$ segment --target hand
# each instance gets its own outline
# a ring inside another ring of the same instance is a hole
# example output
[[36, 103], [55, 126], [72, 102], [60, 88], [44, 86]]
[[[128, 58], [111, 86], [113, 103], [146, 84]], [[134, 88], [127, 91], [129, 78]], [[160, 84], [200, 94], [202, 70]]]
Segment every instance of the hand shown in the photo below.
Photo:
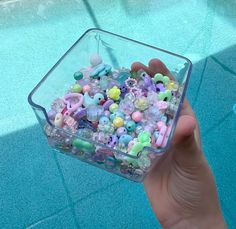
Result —
[[[154, 212], [161, 224], [165, 228], [189, 228], [226, 228], [219, 205], [216, 187], [213, 176], [207, 162], [204, 157], [202, 150], [200, 139], [199, 128], [194, 113], [186, 99], [183, 106], [177, 125], [170, 149], [161, 158], [156, 164], [144, 180], [145, 189]], [[152, 76], [156, 73], [161, 73], [173, 78], [164, 64], [159, 59], [154, 59], [149, 62], [148, 67], [136, 61], [131, 68], [132, 72], [142, 69]]]

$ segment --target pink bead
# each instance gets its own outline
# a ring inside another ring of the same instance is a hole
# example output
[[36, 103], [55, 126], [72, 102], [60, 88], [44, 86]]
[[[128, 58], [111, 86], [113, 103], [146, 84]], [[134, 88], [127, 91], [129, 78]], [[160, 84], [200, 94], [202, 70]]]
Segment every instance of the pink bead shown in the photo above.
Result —
[[140, 122], [143, 118], [143, 114], [141, 112], [137, 111], [132, 114], [132, 119], [136, 122]]
[[89, 85], [85, 85], [84, 87], [83, 85], [83, 93], [88, 92], [92, 89], [91, 88]]
[[160, 129], [164, 126], [166, 126], [164, 122], [163, 121], [159, 121], [157, 124], [157, 129], [160, 130], [162, 130]]

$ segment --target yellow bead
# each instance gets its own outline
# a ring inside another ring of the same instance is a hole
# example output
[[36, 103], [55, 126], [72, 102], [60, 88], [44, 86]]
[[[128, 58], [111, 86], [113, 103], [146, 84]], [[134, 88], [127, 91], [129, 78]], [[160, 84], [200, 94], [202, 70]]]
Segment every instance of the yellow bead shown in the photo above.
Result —
[[124, 124], [124, 120], [120, 117], [116, 117], [113, 121], [113, 125], [117, 128], [122, 127]]
[[121, 93], [120, 89], [116, 86], [115, 86], [109, 90], [108, 91], [107, 96], [108, 94], [108, 97], [115, 101], [120, 99], [120, 95]]
[[118, 109], [118, 104], [114, 103], [110, 105], [109, 110], [112, 114], [113, 113], [117, 111]]

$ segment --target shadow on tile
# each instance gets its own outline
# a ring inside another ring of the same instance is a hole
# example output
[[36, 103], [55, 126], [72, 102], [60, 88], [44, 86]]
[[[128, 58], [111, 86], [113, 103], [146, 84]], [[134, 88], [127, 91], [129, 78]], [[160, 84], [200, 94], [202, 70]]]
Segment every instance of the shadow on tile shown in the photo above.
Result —
[[57, 211], [68, 204], [67, 197], [58, 172], [58, 169], [54, 160], [52, 152], [48, 147], [45, 139], [41, 133], [40, 125], [36, 125], [4, 136], [0, 138], [1, 151], [0, 158], [0, 209], [0, 228], [23, 228], [40, 219]]

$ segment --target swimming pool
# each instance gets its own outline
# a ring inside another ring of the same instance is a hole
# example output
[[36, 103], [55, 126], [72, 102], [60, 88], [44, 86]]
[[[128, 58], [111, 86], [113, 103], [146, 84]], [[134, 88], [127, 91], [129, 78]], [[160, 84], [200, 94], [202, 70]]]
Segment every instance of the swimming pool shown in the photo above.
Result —
[[57, 154], [49, 148], [31, 109], [27, 103], [27, 95], [33, 87], [84, 31], [92, 27], [97, 27], [184, 55], [190, 58], [194, 64], [188, 91], [188, 97], [196, 113], [200, 123], [205, 154], [215, 175], [223, 212], [230, 229], [236, 225], [236, 170], [235, 166], [236, 158], [236, 113], [235, 109], [236, 99], [235, 89], [236, 85], [236, 1], [198, 1], [194, 0], [186, 1], [167, 0], [162, 2], [153, 0], [138, 1], [130, 0], [111, 1], [107, 0], [95, 1], [66, 0], [28, 1], [2, 0], [0, 4], [0, 68], [1, 72], [0, 83], [0, 142], [1, 146], [0, 163], [0, 228], [140, 228], [141, 224], [148, 228], [158, 228], [159, 226], [151, 210], [141, 185], [128, 181], [90, 166], [65, 155]]

